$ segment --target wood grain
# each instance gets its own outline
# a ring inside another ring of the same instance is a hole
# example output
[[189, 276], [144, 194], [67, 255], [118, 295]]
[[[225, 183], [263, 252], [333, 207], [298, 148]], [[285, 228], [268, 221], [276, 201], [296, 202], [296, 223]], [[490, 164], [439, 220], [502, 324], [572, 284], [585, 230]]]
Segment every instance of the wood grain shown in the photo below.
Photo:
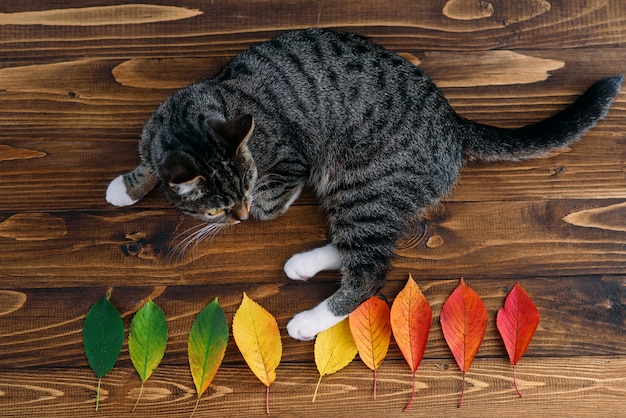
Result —
[[[116, 210], [103, 200], [108, 181], [137, 164], [137, 141], [144, 123], [160, 102], [178, 88], [215, 73], [235, 54], [284, 30], [311, 27], [330, 27], [354, 31], [398, 52], [429, 74], [461, 115], [486, 123], [510, 128], [537, 121], [563, 109], [599, 78], [626, 73], [626, 9], [621, 0], [479, 0], [266, 2], [258, 0], [189, 0], [185, 2], [119, 2], [95, 0], [52, 2], [25, 0], [0, 3], [0, 353], [0, 416], [94, 416], [96, 378], [89, 369], [82, 348], [81, 325], [90, 306], [110, 291], [127, 329], [134, 314], [149, 298], [157, 301], [167, 316], [170, 335], [164, 361], [147, 383], [136, 413], [129, 414], [142, 385], [129, 360], [126, 340], [118, 364], [103, 381], [100, 416], [190, 416], [196, 400], [186, 355], [187, 336], [194, 317], [209, 302], [218, 296], [230, 323], [244, 291], [276, 316], [283, 339], [283, 359], [270, 392], [270, 411], [277, 416], [386, 417], [400, 415], [410, 393], [411, 375], [394, 341], [378, 373], [378, 400], [371, 400], [372, 373], [357, 359], [344, 370], [324, 378], [315, 404], [310, 402], [318, 376], [313, 359], [313, 344], [289, 339], [284, 326], [293, 315], [330, 295], [338, 286], [339, 274], [328, 271], [305, 283], [288, 280], [281, 268], [291, 254], [326, 243], [324, 215], [309, 189], [283, 217], [271, 222], [248, 221], [178, 255], [173, 249], [197, 223], [172, 209], [157, 189], [134, 207]], [[545, 158], [518, 163], [467, 164], [453, 193], [405, 233], [381, 294], [391, 303], [411, 272], [432, 306], [434, 318], [423, 363], [417, 373], [417, 395], [407, 416], [623, 416], [626, 379], [626, 98], [620, 94], [607, 117], [578, 143]], [[489, 316], [486, 338], [468, 375], [464, 407], [456, 409], [462, 377], [442, 336], [439, 320], [440, 308], [462, 275], [484, 300]], [[264, 416], [265, 389], [248, 369], [231, 338], [222, 367], [198, 407], [197, 416]], [[541, 323], [516, 373], [524, 398], [515, 395], [509, 361], [495, 326], [495, 315], [516, 280], [522, 284], [540, 310]]]
[[[576, 364], [557, 358], [523, 359], [518, 366], [517, 379], [525, 397], [519, 399], [513, 387], [510, 367], [505, 361], [492, 359], [476, 360], [466, 377], [466, 393], [463, 407], [458, 411], [457, 405], [460, 388], [460, 373], [453, 361], [425, 360], [417, 372], [416, 396], [408, 413], [402, 414], [402, 408], [408, 399], [411, 388], [411, 374], [407, 365], [397, 361], [384, 361], [378, 371], [377, 400], [371, 400], [372, 372], [359, 362], [354, 362], [340, 373], [324, 377], [315, 404], [311, 400], [317, 379], [314, 365], [284, 364], [277, 371], [277, 380], [270, 389], [270, 415], [293, 417], [308, 417], [319, 416], [324, 404], [331, 402], [333, 416], [354, 416], [385, 417], [398, 415], [423, 416], [424, 411], [432, 410], [444, 416], [482, 417], [488, 415], [518, 416], [524, 410], [524, 416], [539, 417], [552, 413], [575, 417], [594, 416], [599, 405], [620, 415], [625, 390], [626, 378], [620, 371], [626, 367], [626, 361], [599, 356], [578, 358]], [[23, 398], [30, 401], [11, 406], [13, 412], [30, 417], [66, 416], [71, 415], [109, 417], [129, 416], [148, 417], [157, 413], [162, 416], [191, 414], [197, 399], [189, 371], [182, 368], [165, 366], [158, 369], [146, 383], [137, 409], [131, 416], [130, 412], [138, 395], [141, 380], [131, 367], [117, 367], [103, 379], [99, 412], [94, 414], [96, 380], [88, 370], [75, 368], [45, 369], [36, 377], [24, 370], [0, 369], [0, 406], [6, 406], [9, 399]], [[265, 388], [245, 367], [225, 365], [220, 368], [213, 383], [201, 400], [196, 413], [221, 416], [265, 416]]]
[[[317, 206], [296, 206], [280, 218], [270, 222], [250, 221], [224, 231], [210, 242], [199, 243], [183, 254], [176, 253], [175, 246], [197, 222], [169, 209], [98, 212], [66, 212], [22, 214], [0, 217], [0, 257], [4, 285], [19, 287], [25, 279], [32, 287], [95, 285], [104, 281], [114, 286], [123, 285], [132, 279], [155, 285], [178, 283], [228, 282], [242, 274], [253, 275], [257, 282], [273, 282], [284, 277], [281, 266], [291, 254], [322, 245], [326, 240], [326, 230], [322, 214]], [[622, 207], [616, 200], [564, 200], [457, 203], [451, 202], [442, 206], [439, 213], [434, 213], [401, 241], [392, 265], [411, 271], [415, 278], [440, 277], [450, 278], [471, 274], [487, 277], [509, 278], [580, 274], [623, 274], [625, 258]], [[590, 211], [615, 213], [603, 217], [601, 222], [585, 224], [580, 216]], [[241, 259], [249, 260], [250, 264], [239, 263]]]
[[[301, 308], [331, 294], [337, 285], [331, 280], [317, 279], [310, 283], [298, 283], [285, 278], [272, 283], [260, 283], [242, 276], [241, 280], [228, 283], [211, 283], [202, 285], [140, 286], [101, 287], [93, 286], [37, 289], [21, 288], [3, 296], [10, 308], [0, 318], [3, 356], [0, 360], [0, 367], [30, 367], [86, 366], [81, 337], [82, 324], [89, 307], [108, 292], [112, 293], [111, 300], [123, 316], [127, 330], [133, 315], [150, 298], [161, 306], [167, 318], [170, 336], [163, 364], [186, 366], [187, 337], [194, 318], [207, 303], [218, 297], [229, 323], [241, 302], [244, 291], [276, 317], [283, 337], [283, 362], [313, 361], [313, 344], [291, 341], [285, 330], [286, 322]], [[541, 323], [525, 356], [532, 357], [557, 356], [574, 358], [589, 355], [626, 355], [626, 349], [622, 343], [626, 335], [623, 316], [624, 276], [571, 277], [519, 279], [520, 283], [532, 297], [541, 314]], [[503, 305], [505, 297], [517, 280], [491, 279], [466, 277], [467, 282], [484, 300], [489, 316], [487, 334], [478, 354], [479, 358], [507, 358], [495, 324], [495, 314]], [[458, 284], [458, 279], [423, 279], [418, 282], [433, 310], [434, 320], [425, 355], [429, 359], [453, 359], [443, 339], [438, 319], [444, 300]], [[395, 272], [381, 293], [391, 303], [406, 281], [407, 273]], [[226, 354], [225, 363], [237, 363], [242, 359], [231, 338]], [[387, 359], [402, 360], [401, 354], [393, 341]], [[130, 365], [125, 344], [121, 358], [121, 363]], [[57, 313], [49, 316], [52, 308]]]

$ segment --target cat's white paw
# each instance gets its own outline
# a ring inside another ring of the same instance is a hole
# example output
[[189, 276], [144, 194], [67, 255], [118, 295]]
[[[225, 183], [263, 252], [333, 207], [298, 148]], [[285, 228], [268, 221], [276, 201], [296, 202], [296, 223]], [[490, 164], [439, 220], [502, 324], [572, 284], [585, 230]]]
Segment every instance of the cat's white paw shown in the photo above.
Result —
[[319, 271], [338, 269], [341, 267], [341, 260], [340, 255], [335, 246], [330, 244], [319, 248], [292, 256], [286, 263], [284, 267], [284, 271], [288, 277], [294, 280], [307, 280], [316, 275]]
[[294, 280], [301, 280], [305, 281], [312, 277], [319, 271], [313, 261], [304, 253], [300, 253], [293, 256], [288, 260], [284, 266], [284, 271], [288, 277]]
[[113, 180], [112, 180], [107, 189], [106, 194], [106, 201], [113, 205], [120, 207], [132, 205], [138, 201], [133, 199], [127, 194], [127, 189], [124, 183], [122, 174]]
[[333, 326], [347, 317], [345, 316], [336, 316], [329, 311], [327, 302], [325, 301], [310, 310], [301, 312], [295, 315], [293, 319], [287, 324], [287, 331], [292, 338], [303, 341], [313, 340], [317, 334]]

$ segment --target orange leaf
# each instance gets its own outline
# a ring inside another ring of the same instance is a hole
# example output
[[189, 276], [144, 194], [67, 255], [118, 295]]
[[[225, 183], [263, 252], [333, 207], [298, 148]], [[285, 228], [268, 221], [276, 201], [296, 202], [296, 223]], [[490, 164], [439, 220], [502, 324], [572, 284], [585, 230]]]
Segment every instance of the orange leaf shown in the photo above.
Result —
[[440, 321], [444, 337], [459, 367], [463, 373], [463, 379], [461, 395], [459, 402], [459, 407], [462, 405], [465, 385], [465, 374], [469, 369], [484, 338], [487, 324], [487, 313], [482, 299], [470, 288], [466, 284], [462, 277], [459, 286], [453, 291], [444, 304], [441, 312]]
[[539, 313], [535, 305], [519, 283], [515, 285], [505, 300], [504, 308], [498, 311], [496, 319], [496, 324], [504, 342], [508, 354], [513, 367], [514, 384], [516, 391], [520, 397], [522, 396], [517, 386], [516, 379], [516, 365], [525, 352], [532, 338], [540, 320]]
[[411, 396], [404, 410], [406, 411], [410, 405], [413, 399], [415, 391], [415, 375], [424, 354], [432, 321], [432, 311], [429, 304], [411, 275], [410, 273], [405, 287], [399, 293], [393, 303], [390, 313], [391, 325], [394, 337], [404, 357], [413, 373], [413, 382]]
[[386, 355], [389, 347], [391, 335], [390, 315], [390, 311], [386, 302], [376, 297], [371, 297], [350, 314], [349, 321], [350, 329], [361, 359], [367, 367], [374, 371], [374, 399], [376, 399], [376, 369], [380, 366]]

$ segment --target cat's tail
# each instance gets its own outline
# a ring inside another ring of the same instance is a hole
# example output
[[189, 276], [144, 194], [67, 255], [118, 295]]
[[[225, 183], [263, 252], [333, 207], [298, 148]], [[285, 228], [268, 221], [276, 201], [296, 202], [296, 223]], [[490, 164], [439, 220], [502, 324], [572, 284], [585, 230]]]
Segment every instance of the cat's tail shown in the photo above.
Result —
[[620, 91], [623, 75], [601, 79], [594, 84], [570, 106], [553, 116], [539, 122], [522, 127], [512, 129], [492, 127], [468, 120], [464, 121], [467, 134], [463, 146], [464, 157], [469, 160], [478, 159], [488, 161], [511, 161], [542, 156], [548, 153], [552, 150], [565, 147], [579, 139], [600, 120], [605, 117], [614, 99]]

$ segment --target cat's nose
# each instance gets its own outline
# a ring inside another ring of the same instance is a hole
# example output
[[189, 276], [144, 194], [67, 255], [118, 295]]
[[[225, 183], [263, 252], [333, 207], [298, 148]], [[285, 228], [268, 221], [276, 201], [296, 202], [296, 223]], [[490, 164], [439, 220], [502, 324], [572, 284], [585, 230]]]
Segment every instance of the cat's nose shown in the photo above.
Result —
[[230, 212], [232, 217], [236, 220], [240, 221], [244, 221], [248, 219], [249, 217], [249, 208], [244, 204], [239, 205], [241, 206], [236, 206], [232, 208]]

